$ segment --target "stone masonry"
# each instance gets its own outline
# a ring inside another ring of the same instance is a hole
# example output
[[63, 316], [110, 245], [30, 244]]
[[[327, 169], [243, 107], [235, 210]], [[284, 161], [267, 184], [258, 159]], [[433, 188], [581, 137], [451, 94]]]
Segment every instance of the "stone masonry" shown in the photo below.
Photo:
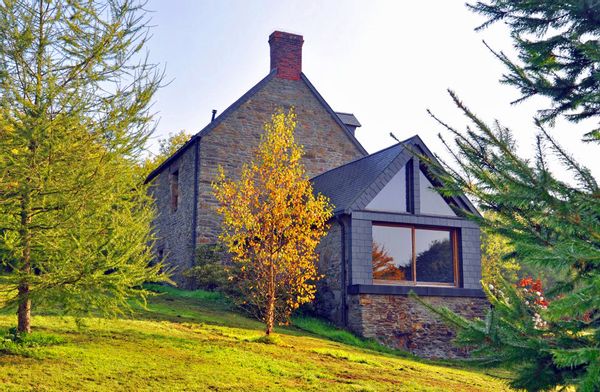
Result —
[[[304, 147], [304, 163], [308, 176], [311, 177], [360, 157], [365, 154], [352, 135], [337, 122], [331, 110], [300, 72], [302, 37], [287, 33], [275, 32], [270, 37], [272, 65], [276, 67], [277, 72], [268, 76], [265, 83], [259, 83], [260, 88], [238, 103], [233, 111], [228, 111], [209, 132], [200, 132], [197, 139], [183, 150], [177, 157], [166, 164], [153, 179], [153, 190], [159, 213], [156, 223], [158, 240], [157, 247], [167, 258], [168, 263], [176, 268], [174, 275], [175, 281], [186, 286], [182, 273], [193, 264], [194, 245], [215, 242], [220, 231], [220, 221], [215, 211], [216, 201], [212, 194], [211, 183], [215, 180], [219, 166], [223, 167], [227, 175], [233, 178], [239, 177], [242, 166], [250, 161], [259, 143], [265, 123], [269, 122], [273, 113], [280, 108], [286, 111], [293, 108], [297, 116], [295, 135], [296, 142]], [[179, 205], [176, 212], [170, 208], [170, 175], [177, 170], [179, 174]], [[197, 201], [196, 228], [193, 224], [194, 202], [195, 196]]]
[[[362, 336], [375, 339], [388, 346], [404, 350], [423, 357], [432, 358], [465, 357], [469, 352], [463, 348], [459, 348], [453, 345], [452, 340], [455, 336], [454, 332], [436, 315], [431, 312], [414, 299], [407, 296], [362, 294], [348, 296], [348, 327], [354, 332]], [[444, 306], [470, 319], [477, 317], [482, 318], [489, 304], [485, 298], [453, 297], [442, 297], [428, 296], [421, 298], [426, 302], [436, 307]]]

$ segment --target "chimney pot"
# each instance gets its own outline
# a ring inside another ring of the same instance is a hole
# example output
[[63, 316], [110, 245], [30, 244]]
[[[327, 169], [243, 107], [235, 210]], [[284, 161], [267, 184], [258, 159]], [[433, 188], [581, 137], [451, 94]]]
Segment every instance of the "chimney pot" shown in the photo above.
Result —
[[294, 80], [299, 80], [302, 69], [302, 54], [303, 36], [279, 31], [275, 31], [269, 36], [270, 52], [270, 64], [271, 70], [276, 69], [277, 71], [276, 76], [280, 78]]

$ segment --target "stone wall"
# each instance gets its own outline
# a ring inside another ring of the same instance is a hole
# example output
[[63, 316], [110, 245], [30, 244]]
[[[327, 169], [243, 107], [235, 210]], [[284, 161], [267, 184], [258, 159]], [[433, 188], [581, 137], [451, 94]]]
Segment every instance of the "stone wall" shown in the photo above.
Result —
[[[181, 273], [192, 265], [194, 255], [193, 232], [192, 220], [194, 205], [194, 181], [195, 145], [188, 149], [166, 168], [154, 178], [150, 190], [155, 200], [157, 211], [157, 216], [154, 222], [157, 240], [155, 249], [157, 253], [162, 253], [169, 267], [175, 268], [173, 277], [178, 284], [187, 287], [187, 283]], [[171, 205], [171, 195], [170, 176], [174, 171], [178, 171], [179, 185], [178, 209], [174, 212]]]
[[319, 254], [318, 273], [324, 277], [317, 282], [317, 291], [314, 306], [316, 313], [320, 316], [328, 319], [338, 325], [342, 325], [343, 321], [341, 300], [342, 292], [342, 246], [341, 242], [342, 238], [340, 224], [333, 220], [327, 235], [321, 241], [317, 248], [317, 253]]
[[[362, 156], [361, 151], [318, 100], [303, 80], [290, 80], [273, 77], [259, 90], [225, 118], [207, 134], [202, 136], [198, 150], [199, 158], [198, 204], [196, 233], [197, 243], [202, 244], [215, 242], [220, 231], [220, 220], [215, 211], [217, 204], [212, 194], [211, 184], [216, 178], [218, 165], [222, 166], [229, 177], [238, 178], [243, 164], [249, 162], [259, 143], [263, 128], [277, 108], [287, 109], [294, 107], [297, 117], [296, 142], [304, 146], [305, 155], [303, 160], [309, 178]], [[192, 145], [177, 159], [164, 168], [153, 180], [152, 193], [156, 199], [158, 214], [155, 224], [157, 231], [157, 248], [162, 250], [170, 266], [176, 267], [173, 278], [178, 284], [188, 287], [182, 273], [192, 265], [194, 256], [193, 241], [194, 162], [197, 145]], [[176, 212], [171, 211], [169, 176], [174, 170], [179, 170], [179, 206]]]
[[[388, 346], [408, 351], [419, 356], [430, 358], [453, 358], [466, 356], [468, 352], [464, 349], [455, 347], [451, 342], [455, 335], [453, 331], [436, 315], [431, 312], [415, 300], [406, 296], [361, 294], [348, 296], [348, 327], [354, 332], [362, 336], [375, 339]], [[468, 318], [483, 317], [489, 304], [485, 298], [465, 297], [437, 297], [429, 296], [421, 298], [434, 306], [444, 306]]]
[[249, 162], [259, 143], [264, 124], [270, 121], [271, 115], [279, 108], [287, 109], [294, 107], [297, 117], [297, 127], [295, 133], [295, 141], [304, 147], [304, 162], [308, 176], [311, 177], [363, 156], [361, 152], [346, 133], [335, 121], [311, 91], [303, 80], [290, 80], [273, 77], [264, 86], [220, 123], [207, 135], [202, 137], [200, 152], [200, 168], [198, 226], [198, 243], [214, 242], [220, 230], [220, 221], [214, 210], [217, 202], [212, 195], [211, 183], [216, 178], [218, 165], [222, 166], [229, 177], [238, 178], [243, 164]]

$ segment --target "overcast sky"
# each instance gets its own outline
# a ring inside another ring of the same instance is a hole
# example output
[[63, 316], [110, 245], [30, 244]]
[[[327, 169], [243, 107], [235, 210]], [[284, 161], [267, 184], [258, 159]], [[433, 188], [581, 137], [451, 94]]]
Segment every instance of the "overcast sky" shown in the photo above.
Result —
[[[422, 2], [388, 1], [296, 1], [150, 0], [147, 7], [152, 12], [153, 36], [148, 47], [152, 60], [165, 65], [167, 78], [171, 83], [159, 91], [154, 108], [160, 120], [153, 142], [183, 128], [190, 133], [198, 132], [209, 122], [212, 108], [220, 113], [269, 72], [268, 35], [276, 29], [303, 35], [303, 71], [334, 110], [354, 113], [363, 126], [357, 132], [358, 139], [370, 153], [395, 143], [389, 132], [402, 139], [418, 134], [433, 151], [445, 156], [437, 134], [449, 135], [425, 112], [428, 108], [444, 120], [460, 128], [467, 124], [449, 98], [446, 89], [452, 88], [472, 110], [487, 121], [498, 119], [516, 132], [521, 154], [530, 155], [535, 132], [531, 117], [544, 103], [541, 99], [514, 106], [509, 103], [519, 96], [517, 89], [498, 83], [504, 68], [482, 43], [484, 39], [493, 49], [514, 53], [507, 29], [502, 24], [479, 33], [473, 30], [483, 19], [467, 10], [463, 2], [442, 0]], [[600, 162], [597, 146], [580, 142], [584, 128], [560, 121], [552, 131], [555, 138], [599, 176]]]

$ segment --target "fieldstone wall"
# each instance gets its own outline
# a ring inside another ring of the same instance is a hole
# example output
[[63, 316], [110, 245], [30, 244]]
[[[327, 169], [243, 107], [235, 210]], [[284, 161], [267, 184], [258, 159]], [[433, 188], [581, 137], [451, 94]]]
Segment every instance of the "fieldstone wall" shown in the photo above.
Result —
[[[222, 166], [229, 177], [238, 178], [243, 164], [249, 162], [260, 141], [263, 128], [277, 108], [289, 109], [293, 106], [297, 115], [296, 142], [304, 146], [304, 162], [309, 178], [364, 155], [346, 133], [335, 121], [311, 91], [303, 80], [292, 80], [273, 77], [262, 88], [221, 121], [215, 128], [201, 138], [198, 150], [199, 160], [198, 202], [196, 231], [198, 244], [215, 243], [220, 232], [220, 220], [215, 211], [217, 203], [212, 194], [211, 183], [216, 179], [218, 165]], [[168, 265], [175, 268], [173, 278], [180, 286], [190, 287], [182, 273], [192, 265], [194, 257], [193, 233], [194, 168], [196, 144], [186, 149], [181, 156], [154, 178], [151, 191], [156, 201], [158, 216], [155, 222], [157, 238], [157, 249], [165, 255]], [[170, 173], [179, 170], [179, 205], [177, 211], [172, 211], [170, 204]]]
[[314, 306], [316, 313], [320, 316], [326, 318], [338, 325], [342, 325], [342, 311], [341, 307], [342, 285], [342, 246], [341, 242], [342, 238], [340, 224], [334, 221], [330, 223], [330, 228], [327, 235], [322, 239], [317, 249], [317, 253], [319, 254], [318, 273], [324, 277], [317, 282], [317, 291]]
[[[407, 296], [389, 295], [360, 294], [348, 296], [348, 326], [353, 332], [368, 338], [374, 338], [388, 346], [408, 351], [419, 356], [429, 358], [450, 358], [465, 357], [469, 353], [464, 349], [455, 347], [451, 342], [455, 335], [453, 331], [440, 320], [438, 316], [432, 313], [415, 300]], [[444, 306], [468, 318], [483, 317], [489, 304], [485, 298], [465, 297], [436, 297], [428, 296], [422, 298], [434, 306]]]
[[[159, 174], [153, 180], [150, 191], [155, 200], [157, 211], [157, 215], [154, 223], [157, 238], [155, 250], [158, 255], [162, 254], [170, 268], [175, 268], [173, 278], [181, 287], [188, 287], [187, 283], [182, 274], [187, 269], [191, 266], [194, 258], [193, 231], [192, 219], [194, 206], [194, 181], [195, 145], [187, 150]], [[178, 170], [179, 186], [178, 208], [174, 211], [171, 205], [171, 195], [170, 174]]]
[[238, 178], [243, 164], [249, 162], [260, 141], [260, 136], [263, 132], [264, 124], [270, 121], [272, 114], [279, 108], [287, 109], [294, 107], [297, 117], [297, 127], [295, 133], [296, 142], [304, 147], [304, 162], [308, 176], [311, 177], [363, 156], [361, 152], [346, 133], [335, 121], [310, 90], [303, 80], [292, 80], [273, 77], [263, 87], [214, 128], [211, 132], [202, 137], [200, 152], [200, 165], [199, 202], [197, 230], [199, 243], [207, 243], [214, 242], [220, 230], [220, 221], [214, 210], [217, 202], [212, 195], [211, 183], [216, 178], [218, 165], [222, 166], [229, 177]]

